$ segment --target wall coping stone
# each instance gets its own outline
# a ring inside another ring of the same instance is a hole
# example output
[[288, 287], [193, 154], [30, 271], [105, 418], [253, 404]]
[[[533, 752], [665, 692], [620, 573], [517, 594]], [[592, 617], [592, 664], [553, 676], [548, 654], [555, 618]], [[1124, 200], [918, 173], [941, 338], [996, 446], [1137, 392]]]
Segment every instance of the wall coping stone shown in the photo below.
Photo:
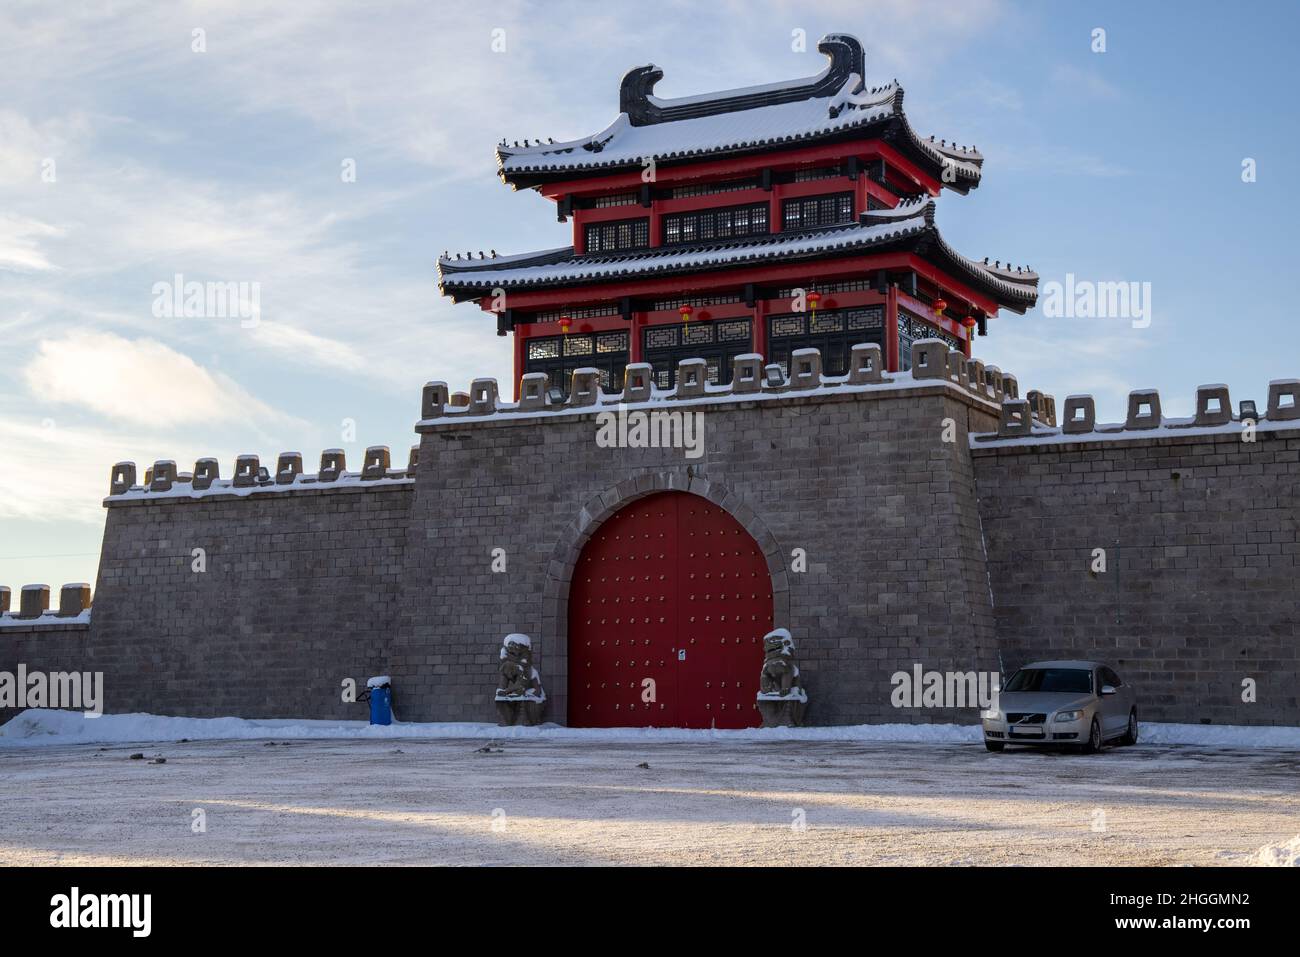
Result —
[[[1012, 454], [1041, 451], [1062, 452], [1095, 449], [1100, 446], [1134, 443], [1149, 446], [1174, 446], [1209, 442], [1242, 445], [1240, 422], [1210, 427], [1180, 426], [1171, 427], [1167, 418], [1164, 426], [1152, 429], [1124, 430], [1123, 425], [1099, 426], [1096, 432], [1067, 434], [1058, 429], [1037, 430], [1030, 436], [1000, 438], [994, 433], [971, 433], [969, 443], [973, 455]], [[1300, 423], [1292, 421], [1269, 422], [1265, 419], [1255, 426], [1256, 434], [1281, 439], [1300, 438]]]
[[857, 401], [878, 398], [890, 399], [944, 395], [981, 409], [992, 416], [999, 415], [999, 405], [990, 399], [978, 397], [956, 383], [940, 379], [913, 380], [904, 375], [881, 383], [848, 384], [848, 376], [823, 379], [823, 387], [800, 391], [764, 392], [733, 392], [729, 388], [697, 397], [665, 399], [674, 392], [656, 390], [655, 397], [648, 401], [622, 403], [620, 394], [604, 395], [599, 406], [566, 406], [557, 410], [516, 412], [506, 406], [490, 416], [471, 416], [447, 410], [441, 417], [417, 422], [415, 432], [422, 434], [435, 432], [464, 430], [468, 425], [477, 428], [531, 426], [538, 422], [588, 420], [605, 411], [616, 411], [618, 407], [630, 410], [660, 410], [671, 412], [687, 408], [710, 407], [714, 408], [806, 405], [828, 402]]
[[371, 480], [361, 480], [360, 473], [345, 472], [332, 482], [319, 482], [314, 473], [298, 474], [291, 484], [276, 484], [235, 487], [232, 480], [217, 480], [210, 488], [196, 490], [187, 485], [176, 485], [166, 492], [151, 492], [146, 487], [137, 485], [123, 493], [106, 497], [103, 501], [104, 507], [116, 507], [171, 503], [199, 502], [214, 499], [230, 500], [253, 497], [295, 496], [321, 494], [356, 494], [411, 489], [415, 483], [414, 477], [407, 477], [402, 470], [392, 470], [388, 476]]

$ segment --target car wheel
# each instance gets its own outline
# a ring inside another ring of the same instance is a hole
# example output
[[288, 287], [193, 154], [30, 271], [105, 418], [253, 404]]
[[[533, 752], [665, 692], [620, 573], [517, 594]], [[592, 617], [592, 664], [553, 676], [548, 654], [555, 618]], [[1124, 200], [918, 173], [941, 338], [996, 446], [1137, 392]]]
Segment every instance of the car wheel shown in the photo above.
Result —
[[1087, 742], [1082, 749], [1083, 753], [1088, 754], [1092, 754], [1098, 752], [1102, 746], [1102, 738], [1100, 726], [1098, 719], [1094, 717], [1091, 726]]
[[987, 750], [991, 752], [1000, 752], [1004, 750], [1005, 746], [1005, 742], [992, 740], [986, 738], [984, 742]]
[[1119, 744], [1125, 746], [1135, 745], [1138, 740], [1138, 723], [1135, 708], [1130, 713], [1127, 728], [1125, 733], [1119, 740]]

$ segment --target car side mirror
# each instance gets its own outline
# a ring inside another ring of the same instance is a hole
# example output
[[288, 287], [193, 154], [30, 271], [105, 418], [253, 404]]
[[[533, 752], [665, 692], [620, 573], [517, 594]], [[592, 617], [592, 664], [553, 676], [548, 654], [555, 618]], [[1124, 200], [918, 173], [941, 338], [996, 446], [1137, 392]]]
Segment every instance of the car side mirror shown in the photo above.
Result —
[[1101, 695], [1106, 696], [1115, 695], [1117, 692], [1116, 688], [1110, 685], [1103, 685], [1101, 689]]

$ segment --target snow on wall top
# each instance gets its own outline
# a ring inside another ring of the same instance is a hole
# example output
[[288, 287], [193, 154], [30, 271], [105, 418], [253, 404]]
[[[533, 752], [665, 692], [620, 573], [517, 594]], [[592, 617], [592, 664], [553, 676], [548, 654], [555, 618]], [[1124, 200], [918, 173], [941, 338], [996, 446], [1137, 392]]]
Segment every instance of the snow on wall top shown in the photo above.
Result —
[[608, 127], [592, 135], [562, 142], [499, 144], [497, 156], [502, 178], [516, 186], [529, 185], [541, 175], [638, 166], [650, 158], [660, 162], [797, 144], [876, 125], [894, 124], [902, 134], [901, 145], [934, 173], [951, 169], [945, 182], [962, 193], [979, 184], [983, 157], [975, 150], [917, 135], [903, 112], [903, 91], [896, 81], [877, 87], [864, 87], [865, 59], [860, 41], [848, 34], [826, 36], [817, 47], [832, 62], [818, 76], [673, 99], [654, 97], [651, 90], [664, 73], [652, 65], [633, 69], [624, 78], [620, 92], [620, 115]]

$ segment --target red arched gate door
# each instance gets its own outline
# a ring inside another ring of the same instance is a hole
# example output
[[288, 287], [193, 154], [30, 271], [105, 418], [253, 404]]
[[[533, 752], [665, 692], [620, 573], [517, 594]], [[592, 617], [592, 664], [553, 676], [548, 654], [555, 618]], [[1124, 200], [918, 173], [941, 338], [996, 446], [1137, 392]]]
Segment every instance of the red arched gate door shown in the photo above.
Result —
[[663, 492], [640, 499], [618, 511], [600, 527], [578, 556], [569, 598], [569, 724], [580, 727], [645, 726], [707, 728], [757, 727], [760, 719], [754, 702], [763, 658], [762, 638], [773, 626], [772, 584], [763, 555], [752, 537], [729, 513], [704, 498], [681, 492]]

